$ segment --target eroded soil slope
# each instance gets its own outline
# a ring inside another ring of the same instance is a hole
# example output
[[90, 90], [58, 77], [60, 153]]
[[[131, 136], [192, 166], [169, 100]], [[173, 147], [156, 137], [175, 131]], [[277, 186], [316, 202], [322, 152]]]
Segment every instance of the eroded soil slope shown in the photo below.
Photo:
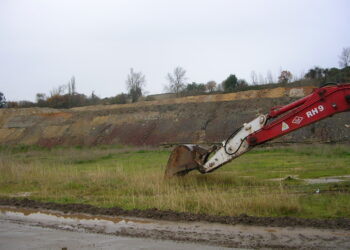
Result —
[[[227, 94], [199, 96], [148, 102], [141, 102], [134, 104], [82, 107], [64, 110], [59, 110], [46, 108], [8, 109], [0, 110], [0, 144], [33, 144], [45, 146], [62, 145], [87, 145], [110, 144], [145, 145], [157, 145], [187, 143], [210, 143], [222, 141], [245, 122], [252, 120], [259, 113], [266, 113], [271, 107], [289, 103], [296, 99], [308, 94], [313, 90], [310, 86], [302, 88], [279, 88], [256, 91], [249, 91]], [[350, 119], [348, 114], [342, 113], [275, 140], [274, 142], [349, 142]]]

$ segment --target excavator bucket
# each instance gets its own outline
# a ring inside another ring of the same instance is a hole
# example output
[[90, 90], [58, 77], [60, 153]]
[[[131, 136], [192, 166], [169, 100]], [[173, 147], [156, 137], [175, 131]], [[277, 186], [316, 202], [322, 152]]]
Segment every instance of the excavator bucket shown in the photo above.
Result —
[[174, 148], [169, 158], [165, 172], [165, 177], [182, 176], [186, 174], [190, 171], [195, 169], [199, 169], [204, 159], [209, 151], [197, 145], [181, 145]]

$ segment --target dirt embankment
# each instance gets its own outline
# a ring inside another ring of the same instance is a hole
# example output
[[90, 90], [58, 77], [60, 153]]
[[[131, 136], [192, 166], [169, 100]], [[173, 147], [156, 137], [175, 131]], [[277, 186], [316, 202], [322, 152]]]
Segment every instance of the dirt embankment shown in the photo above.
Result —
[[[141, 102], [134, 104], [84, 107], [62, 110], [43, 108], [17, 109], [6, 109], [0, 110], [0, 144], [33, 144], [45, 146], [62, 145], [88, 145], [111, 144], [146, 145], [155, 146], [165, 144], [192, 143], [208, 143], [219, 142], [227, 138], [233, 131], [244, 123], [253, 119], [259, 113], [267, 113], [270, 108], [274, 106], [286, 104], [311, 92], [312, 87], [302, 88], [278, 88], [266, 90], [247, 91], [227, 94], [188, 97], [148, 102]], [[275, 140], [275, 142], [349, 142], [349, 116], [344, 113], [327, 119]]]

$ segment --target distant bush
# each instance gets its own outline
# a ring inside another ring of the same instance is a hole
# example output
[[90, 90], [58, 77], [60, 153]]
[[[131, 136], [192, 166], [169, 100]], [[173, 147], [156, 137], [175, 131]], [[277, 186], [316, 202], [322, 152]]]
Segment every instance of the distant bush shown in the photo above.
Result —
[[20, 101], [16, 102], [14, 101], [11, 101], [7, 102], [7, 107], [10, 108], [26, 108], [37, 107], [37, 104], [33, 102], [27, 101]]
[[205, 93], [206, 91], [206, 86], [204, 85], [206, 84], [193, 82], [188, 84], [181, 90], [180, 95], [181, 96], [187, 96], [200, 95]]
[[227, 79], [222, 82], [222, 86], [223, 86], [225, 92], [230, 92], [234, 91], [237, 88], [238, 84], [238, 80], [236, 76], [237, 75], [232, 74], [231, 75], [230, 74], [228, 78], [227, 76]]
[[126, 104], [129, 98], [129, 95], [122, 93], [115, 96], [115, 104]]
[[156, 100], [155, 97], [152, 96], [148, 96], [143, 100], [148, 101], [155, 101]]
[[305, 74], [305, 78], [308, 79], [313, 80], [317, 80], [320, 82], [350, 82], [350, 66], [341, 69], [335, 68], [325, 68], [325, 69], [317, 67], [311, 69]]
[[280, 73], [280, 76], [278, 78], [278, 83], [285, 84], [289, 83], [292, 80], [293, 76], [290, 71], [284, 70]]

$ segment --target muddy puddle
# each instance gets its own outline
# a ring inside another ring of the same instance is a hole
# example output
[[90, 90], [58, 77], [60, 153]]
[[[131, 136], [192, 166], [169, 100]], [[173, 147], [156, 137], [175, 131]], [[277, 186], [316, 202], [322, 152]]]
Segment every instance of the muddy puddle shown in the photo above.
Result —
[[92, 215], [80, 213], [65, 213], [58, 211], [39, 209], [35, 209], [19, 208], [7, 206], [0, 206], [0, 221], [9, 221], [39, 227], [57, 229], [75, 232], [79, 232], [96, 233], [109, 235], [139, 237], [164, 240], [173, 240], [181, 242], [192, 242], [199, 244], [238, 248], [283, 248], [340, 249], [346, 249], [350, 248], [350, 230], [338, 229], [327, 229], [307, 228], [298, 226], [290, 227], [256, 226], [236, 224], [238, 225], [232, 225], [204, 222], [167, 221], [163, 220], [145, 219], [123, 216], [114, 216]]
[[53, 220], [58, 222], [66, 220], [81, 221], [92, 221], [90, 220], [105, 222], [112, 222], [116, 224], [131, 223], [151, 223], [145, 219], [141, 220], [136, 218], [127, 218], [107, 216], [92, 215], [73, 213], [75, 214], [68, 214], [57, 211], [44, 210], [30, 209], [26, 208], [4, 207], [0, 207], [0, 214], [8, 216], [18, 216], [28, 218], [33, 218], [37, 219], [41, 221], [48, 221]]
[[311, 179], [304, 179], [304, 181], [308, 184], [317, 184], [334, 183], [346, 181], [350, 181], [350, 175], [345, 175], [343, 176], [336, 176], [326, 177]]
[[57, 211], [63, 214], [86, 214], [95, 216], [130, 217], [144, 220], [149, 219], [165, 221], [182, 222], [204, 222], [217, 223], [229, 225], [238, 225], [236, 224], [259, 226], [289, 227], [293, 227], [297, 226], [304, 227], [335, 229], [343, 229], [350, 230], [350, 219], [346, 218], [324, 219], [310, 219], [290, 217], [257, 217], [244, 214], [237, 216], [221, 216], [202, 214], [197, 214], [185, 212], [178, 212], [169, 210], [147, 209], [140, 210], [138, 209], [126, 210], [119, 207], [115, 207], [107, 208], [94, 206], [87, 204], [62, 204], [50, 202], [41, 202], [25, 198], [21, 199], [17, 198], [0, 198], [0, 206], [4, 206], [28, 209], [33, 209], [43, 211]]
[[318, 184], [335, 183], [347, 181], [350, 181], [350, 175], [344, 175], [342, 176], [333, 176], [317, 178], [303, 179], [302, 179], [297, 176], [289, 176], [281, 178], [277, 178], [269, 179], [271, 181], [277, 181], [294, 180], [298, 180], [303, 181], [307, 184]]

